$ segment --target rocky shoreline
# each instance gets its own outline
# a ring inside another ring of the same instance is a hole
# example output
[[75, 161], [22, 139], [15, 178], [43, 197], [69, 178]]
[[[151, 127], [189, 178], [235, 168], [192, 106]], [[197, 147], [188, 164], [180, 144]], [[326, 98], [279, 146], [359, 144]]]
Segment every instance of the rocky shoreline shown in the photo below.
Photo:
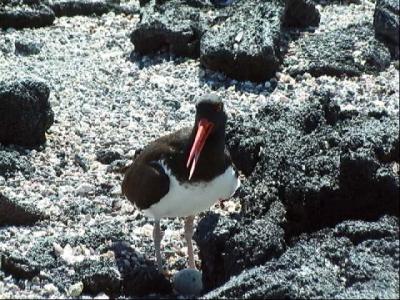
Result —
[[[228, 143], [233, 159], [243, 176], [243, 185], [229, 202], [197, 217], [195, 237], [196, 262], [203, 274], [203, 298], [399, 298], [399, 26], [399, 4], [393, 0], [332, 1], [328, 0], [209, 1], [205, 0], [136, 1], [132, 0], [0, 0], [0, 298], [176, 298], [170, 279], [156, 272], [153, 255], [152, 224], [121, 195], [120, 186], [124, 170], [148, 142], [161, 135], [192, 124], [195, 97], [212, 91], [223, 98], [229, 115]], [[185, 245], [182, 236], [182, 219], [162, 220], [166, 234], [162, 243], [166, 264], [172, 275], [186, 266]]]

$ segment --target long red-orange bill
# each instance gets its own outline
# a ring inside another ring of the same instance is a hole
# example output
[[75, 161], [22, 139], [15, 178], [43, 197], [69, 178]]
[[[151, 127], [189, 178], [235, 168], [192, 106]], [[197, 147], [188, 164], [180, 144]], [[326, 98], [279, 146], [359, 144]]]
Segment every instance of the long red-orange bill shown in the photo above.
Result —
[[187, 167], [188, 169], [191, 163], [191, 166], [189, 176], [189, 180], [190, 180], [193, 174], [200, 155], [203, 148], [208, 137], [211, 132], [211, 131], [214, 126], [214, 124], [206, 119], [202, 118], [198, 123], [197, 133], [196, 134], [195, 139], [190, 152], [189, 157], [187, 161]]

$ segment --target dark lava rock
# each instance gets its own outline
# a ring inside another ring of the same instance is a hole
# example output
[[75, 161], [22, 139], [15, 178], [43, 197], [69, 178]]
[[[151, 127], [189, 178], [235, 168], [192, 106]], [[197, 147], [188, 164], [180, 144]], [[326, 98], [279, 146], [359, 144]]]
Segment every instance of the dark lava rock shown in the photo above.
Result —
[[[252, 170], [237, 193], [240, 199], [242, 208], [241, 214], [234, 217], [225, 217], [216, 222], [215, 217], [207, 216], [200, 221], [195, 238], [200, 250], [199, 256], [202, 260], [203, 281], [208, 291], [243, 270], [263, 263], [283, 252], [287, 245], [284, 241], [303, 232], [311, 232], [329, 226], [334, 226], [344, 220], [353, 219], [374, 220], [385, 214], [399, 215], [399, 191], [400, 187], [398, 169], [399, 130], [398, 115], [388, 114], [379, 119], [372, 117], [368, 114], [368, 107], [360, 107], [357, 115], [342, 117], [341, 107], [353, 99], [344, 99], [339, 95], [317, 86], [307, 102], [294, 103], [270, 102], [262, 108], [257, 116], [239, 117], [228, 123], [228, 143], [235, 164], [239, 152], [246, 157], [257, 157], [256, 161], [239, 159], [237, 166], [246, 170]], [[261, 245], [261, 251], [257, 245]]]
[[237, 1], [229, 8], [236, 12], [224, 21], [210, 28], [203, 36], [201, 40], [200, 51], [200, 61], [203, 66], [212, 70], [220, 71], [233, 78], [241, 80], [263, 81], [272, 77], [275, 73], [280, 64], [280, 55], [281, 17], [285, 7], [278, 1]]
[[109, 250], [113, 251], [115, 256], [115, 260], [106, 259], [104, 258], [99, 261], [85, 260], [77, 266], [78, 280], [82, 280], [84, 284], [84, 291], [94, 295], [103, 292], [111, 296], [116, 296], [121, 294], [133, 296], [143, 296], [154, 293], [159, 294], [170, 294], [172, 290], [170, 282], [159, 272], [151, 262], [145, 260], [133, 249], [125, 242], [118, 241], [113, 243]]
[[155, 267], [151, 262], [143, 260], [133, 248], [123, 244], [116, 247], [117, 242], [113, 246], [113, 250], [115, 254], [118, 268], [122, 276], [123, 293], [126, 295], [137, 296], [143, 296], [155, 293], [164, 295], [172, 293], [172, 287], [170, 281], [165, 278]]
[[318, 26], [320, 19], [320, 14], [312, 1], [308, 0], [286, 0], [286, 2], [283, 22], [285, 26], [296, 27]]
[[[398, 133], [399, 131], [398, 118], [395, 114], [376, 119], [368, 115], [366, 108], [350, 119], [341, 119], [340, 108], [344, 100], [322, 88], [317, 87], [309, 102], [298, 107], [288, 104], [272, 103], [265, 106], [256, 118], [249, 117], [240, 125], [233, 125], [232, 130], [236, 133], [228, 142], [240, 150], [242, 145], [246, 150], [251, 141], [259, 146], [255, 150], [259, 156], [256, 167], [243, 186], [242, 195], [247, 194], [242, 200], [242, 207], [246, 213], [256, 216], [264, 216], [272, 200], [278, 198], [285, 205], [287, 222], [286, 234], [293, 234], [305, 231], [310, 231], [326, 226], [330, 226], [349, 218], [375, 218], [385, 213], [398, 214], [399, 177], [392, 165], [399, 163], [398, 151], [399, 145]], [[242, 123], [237, 118], [235, 124]]]
[[[223, 286], [205, 295], [205, 299], [237, 298], [254, 299], [279, 298], [337, 298], [341, 299], [356, 298], [372, 299], [377, 298], [398, 298], [399, 292], [399, 238], [398, 217], [383, 217], [378, 222], [347, 221], [338, 225], [332, 229], [324, 229], [309, 236], [304, 235], [280, 257], [261, 266], [245, 271], [238, 276], [234, 277]], [[359, 232], [379, 232], [379, 234], [363, 235]], [[355, 243], [354, 236], [359, 237]]]
[[135, 47], [135, 51], [141, 54], [151, 54], [165, 48], [170, 52], [179, 56], [185, 56], [194, 58], [199, 56], [200, 37], [204, 31], [200, 14], [200, 8], [188, 5], [184, 5], [183, 1], [174, 0], [161, 3], [151, 3], [141, 8], [140, 22], [135, 30], [131, 33], [131, 40]]
[[26, 176], [28, 176], [34, 172], [34, 168], [31, 164], [29, 160], [27, 159], [17, 151], [6, 148], [3, 149], [0, 145], [0, 176], [7, 178], [13, 176], [15, 173], [20, 172]]
[[[131, 243], [120, 241], [126, 237], [120, 222], [114, 223], [105, 222], [86, 227], [84, 235], [77, 235], [73, 232], [60, 236], [38, 237], [26, 253], [20, 253], [18, 248], [11, 250], [2, 254], [2, 261], [0, 269], [16, 278], [31, 278], [37, 274], [47, 282], [51, 282], [61, 290], [74, 283], [81, 281], [84, 285], [83, 293], [94, 295], [105, 293], [111, 297], [117, 297], [121, 295], [132, 296], [142, 296], [151, 294], [160, 295], [167, 295], [172, 293], [172, 288], [170, 282], [156, 270], [154, 262], [147, 259], [130, 246]], [[96, 258], [89, 257], [70, 266], [55, 250], [55, 242], [64, 249], [68, 243], [72, 248], [83, 246], [89, 249], [93, 249], [101, 255]], [[65, 222], [71, 219], [71, 212], [65, 211]], [[72, 268], [76, 272], [71, 272]], [[111, 250], [114, 254], [110, 255]]]
[[86, 172], [89, 170], [89, 163], [88, 159], [87, 159], [80, 154], [75, 154], [74, 157], [74, 164], [82, 168], [83, 171]]
[[54, 12], [57, 17], [67, 16], [69, 17], [79, 15], [87, 15], [85, 16], [94, 15], [101, 15], [110, 12], [113, 8], [115, 4], [110, 1], [102, 0], [89, 1], [89, 0], [66, 0], [62, 1], [54, 1], [48, 5]]
[[9, 225], [31, 225], [39, 220], [44, 218], [44, 215], [37, 210], [31, 206], [27, 205], [22, 205], [13, 200], [8, 198], [0, 193], [0, 226]]
[[33, 41], [23, 40], [18, 40], [16, 41], [15, 42], [15, 53], [17, 54], [26, 56], [39, 54], [41, 49], [43, 45], [41, 43]]
[[1, 260], [1, 269], [8, 274], [12, 274], [15, 278], [24, 279], [31, 279], [36, 276], [41, 272], [37, 266], [30, 264], [28, 260], [24, 257], [20, 255], [13, 255], [15, 256], [5, 254], [0, 256]]
[[121, 159], [122, 157], [120, 153], [116, 151], [109, 149], [103, 149], [96, 152], [96, 160], [104, 164], [111, 164], [113, 161]]
[[84, 287], [83, 292], [91, 294], [96, 295], [102, 292], [106, 293], [108, 295], [117, 295], [120, 291], [121, 287], [121, 280], [120, 275], [114, 264], [112, 260], [103, 258], [98, 261], [95, 261], [87, 259], [81, 263], [76, 266], [77, 273], [79, 274], [78, 277], [81, 277]]
[[[97, 262], [91, 262], [91, 264], [96, 264], [94, 269], [103, 269], [104, 272], [95, 271], [91, 272], [98, 277], [90, 276], [92, 284], [90, 291], [91, 293], [95, 294], [101, 291], [110, 295], [121, 294], [133, 296], [142, 296], [152, 294], [169, 294], [173, 291], [170, 282], [160, 273], [157, 270], [152, 262], [146, 260], [140, 255], [127, 242], [119, 241], [115, 241], [110, 247], [105, 249], [113, 251], [116, 259], [112, 262], [104, 263], [100, 266]], [[112, 284], [108, 283], [106, 286], [116, 287], [118, 284], [121, 289], [112, 291], [104, 291], [104, 287], [96, 278], [101, 278], [100, 273], [107, 274], [107, 268], [114, 279], [110, 280]], [[97, 283], [97, 289], [93, 289], [93, 283]], [[83, 268], [85, 271], [87, 268]]]
[[307, 72], [315, 76], [329, 75], [334, 76], [348, 75], [349, 76], [360, 76], [361, 74], [379, 72], [388, 67], [390, 63], [390, 54], [386, 47], [380, 42], [375, 39], [372, 24], [366, 23], [360, 24], [353, 24], [345, 28], [337, 29], [332, 31], [315, 34], [311, 34], [301, 38], [296, 43], [296, 54], [292, 57], [288, 57], [284, 63], [288, 68], [289, 73], [294, 77]]
[[4, 144], [16, 144], [31, 147], [45, 142], [45, 131], [52, 125], [54, 116], [48, 100], [50, 91], [46, 84], [37, 81], [29, 80], [23, 80], [10, 83], [0, 82], [0, 142]]
[[400, 6], [399, 1], [395, 0], [377, 0], [375, 8], [374, 17], [374, 25], [376, 37], [384, 42], [389, 48], [394, 59], [399, 59], [399, 46], [400, 16], [399, 18], [400, 10]]
[[247, 1], [243, 0], [231, 1], [193, 1], [173, 0], [171, 1], [141, 1], [141, 18], [137, 28], [131, 33], [131, 40], [135, 46], [135, 51], [141, 54], [150, 54], [162, 50], [166, 50], [175, 55], [195, 58], [200, 57], [200, 61], [203, 66], [212, 70], [223, 72], [230, 77], [241, 80], [263, 81], [272, 77], [278, 68], [282, 60], [281, 48], [285, 47], [286, 41], [282, 36], [283, 25], [304, 27], [311, 26], [317, 26], [319, 22], [319, 13], [312, 2], [305, 0], [290, 0], [285, 4], [283, 0], [255, 1]]
[[202, 262], [203, 281], [205, 290], [209, 290], [214, 287], [218, 286], [227, 281], [233, 275], [238, 274], [245, 269], [262, 264], [271, 259], [280, 255], [284, 250], [284, 231], [279, 225], [284, 213], [281, 204], [277, 202], [272, 205], [269, 214], [265, 218], [253, 221], [249, 218], [244, 221], [237, 216], [224, 217], [211, 213], [207, 214], [199, 223], [194, 238], [197, 244], [201, 250], [199, 254]]
[[41, 5], [21, 6], [7, 6], [0, 7], [0, 28], [7, 28], [12, 27], [17, 29], [28, 28], [43, 27], [52, 25], [55, 19], [54, 12], [48, 6], [40, 4]]

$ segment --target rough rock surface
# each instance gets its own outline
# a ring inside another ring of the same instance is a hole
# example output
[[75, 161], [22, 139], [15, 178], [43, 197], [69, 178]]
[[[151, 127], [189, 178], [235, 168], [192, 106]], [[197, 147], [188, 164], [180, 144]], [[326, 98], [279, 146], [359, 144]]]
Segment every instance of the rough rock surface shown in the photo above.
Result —
[[[31, 279], [37, 275], [44, 283], [53, 282], [60, 291], [79, 282], [83, 282], [83, 293], [95, 296], [101, 293], [114, 297], [121, 295], [142, 296], [152, 293], [171, 294], [171, 284], [165, 277], [156, 270], [154, 264], [132, 249], [129, 243], [119, 240], [124, 236], [120, 228], [111, 226], [111, 224], [103, 224], [100, 228], [89, 227], [83, 236], [78, 236], [73, 234], [58, 238], [50, 237], [41, 237], [33, 242], [30, 248], [24, 256], [5, 250], [1, 256], [2, 262], [1, 267], [4, 272], [20, 279]], [[45, 270], [51, 274], [51, 278], [47, 276], [39, 276], [40, 270]], [[66, 265], [73, 267], [74, 272], [68, 272]], [[101, 245], [105, 241], [109, 241], [108, 245]]]
[[0, 82], [0, 142], [4, 144], [15, 144], [25, 146], [35, 146], [44, 143], [46, 139], [45, 134], [46, 130], [49, 129], [53, 122], [54, 115], [48, 99], [50, 91], [47, 85], [42, 82], [28, 79], [28, 80], [17, 81], [9, 83], [4, 82]]
[[236, 214], [224, 217], [212, 213], [205, 216], [199, 223], [194, 237], [200, 250], [200, 257], [202, 264], [203, 279], [206, 291], [216, 287], [228, 280], [230, 276], [237, 274], [249, 267], [262, 264], [271, 259], [278, 256], [283, 252], [285, 247], [284, 240], [284, 231], [279, 225], [284, 219], [282, 207], [279, 203], [274, 203], [267, 217], [263, 219], [258, 219], [252, 222], [250, 214], [245, 221]]
[[281, 17], [285, 8], [280, 1], [235, 1], [231, 8], [236, 12], [224, 21], [215, 25], [206, 32], [201, 39], [200, 52], [200, 60], [202, 65], [212, 70], [220, 71], [235, 79], [244, 80], [261, 81], [273, 77], [280, 64], [281, 55], [280, 51], [281, 35]]
[[19, 41], [15, 41], [15, 53], [19, 55], [35, 55], [39, 53], [43, 45], [39, 42], [27, 40], [17, 40]]
[[288, 68], [289, 73], [293, 76], [307, 72], [315, 76], [327, 75], [336, 76], [340, 76], [345, 74], [351, 76], [359, 76], [365, 73], [382, 71], [390, 65], [390, 54], [387, 48], [380, 42], [375, 39], [372, 22], [364, 22], [359, 24], [352, 24], [347, 27], [311, 35], [299, 39], [296, 46], [298, 50], [294, 58], [288, 59], [285, 62], [286, 66], [292, 66]]
[[80, 15], [88, 16], [93, 15], [101, 15], [112, 11], [116, 13], [125, 13], [129, 14], [138, 12], [136, 6], [128, 5], [124, 4], [119, 1], [107, 0], [54, 0], [49, 2], [49, 6], [54, 12], [57, 17], [65, 16], [70, 17]]
[[4, 147], [0, 145], [0, 182], [4, 180], [9, 177], [13, 176], [14, 174], [19, 172], [24, 175], [29, 176], [34, 170], [34, 168], [29, 160], [19, 151]]
[[27, 28], [31, 28], [49, 26], [53, 24], [55, 17], [54, 12], [48, 6], [38, 3], [40, 1], [33, 2], [33, 5], [28, 5], [24, 4], [21, 6], [17, 5], [20, 1], [9, 1], [9, 4], [7, 0], [4, 6], [0, 6], [0, 28], [7, 28], [12, 27], [16, 29]]
[[28, 205], [22, 205], [18, 202], [20, 201], [12, 200], [0, 193], [0, 226], [9, 225], [30, 225], [43, 218], [45, 216], [36, 209]]
[[325, 229], [308, 236], [301, 236], [279, 259], [273, 260], [261, 266], [250, 269], [233, 278], [223, 286], [205, 295], [203, 299], [230, 299], [235, 298], [254, 299], [277, 298], [328, 298], [347, 299], [362, 298], [366, 299], [379, 298], [397, 298], [399, 294], [399, 272], [399, 239], [398, 218], [386, 216], [375, 222], [351, 221], [344, 222], [331, 229]]
[[[20, 30], [8, 29], [0, 30], [0, 81], [10, 83], [26, 78], [41, 78], [51, 90], [48, 100], [57, 118], [46, 134], [46, 144], [31, 150], [11, 145], [0, 145], [0, 165], [6, 166], [0, 178], [0, 193], [20, 206], [35, 207], [49, 217], [31, 225], [23, 226], [5, 225], [0, 227], [0, 298], [130, 298], [180, 298], [171, 291], [170, 279], [187, 266], [186, 245], [182, 233], [183, 219], [161, 220], [165, 234], [162, 244], [165, 267], [172, 273], [169, 279], [155, 273], [152, 221], [146, 218], [120, 194], [123, 169], [147, 143], [160, 136], [186, 126], [192, 126], [195, 98], [212, 91], [223, 97], [229, 121], [228, 139], [234, 160], [243, 172], [242, 188], [231, 199], [211, 208], [211, 213], [199, 214], [194, 223], [198, 229], [194, 245], [196, 266], [203, 269], [204, 284], [211, 293], [228, 290], [230, 276], [237, 276], [234, 285], [242, 288], [227, 292], [238, 297], [272, 295], [275, 288], [277, 295], [334, 295], [338, 298], [375, 297], [398, 298], [398, 267], [395, 263], [398, 251], [398, 233], [392, 233], [399, 216], [393, 199], [398, 190], [398, 143], [399, 79], [398, 64], [394, 61], [380, 72], [364, 72], [359, 76], [313, 76], [308, 73], [292, 77], [288, 71], [289, 65], [283, 65], [271, 80], [260, 83], [235, 80], [201, 66], [199, 59], [188, 59], [163, 53], [153, 56], [132, 55], [133, 47], [129, 37], [140, 25], [140, 15], [118, 13], [114, 10], [100, 15], [55, 18], [53, 26]], [[373, 19], [375, 4], [369, 0], [362, 0], [357, 3], [317, 0], [320, 19], [319, 27], [287, 29], [297, 38], [288, 42], [285, 60], [296, 57], [301, 39], [313, 34], [327, 33]], [[224, 22], [223, 12], [229, 11], [236, 1], [187, 0], [190, 6], [202, 11], [218, 2], [218, 10], [212, 10], [203, 24]], [[15, 51], [16, 42], [34, 41], [43, 46], [36, 55], [22, 55]], [[252, 281], [246, 274], [259, 267], [275, 275], [259, 277]], [[345, 258], [344, 266], [332, 267], [328, 259], [336, 254]], [[275, 285], [260, 286], [264, 277], [274, 284], [279, 273], [286, 280]], [[121, 0], [121, 5], [140, 6], [136, 0]], [[321, 276], [317, 278], [306, 268], [307, 263]], [[294, 289], [288, 286], [292, 277]], [[337, 280], [336, 270], [342, 272]], [[348, 285], [339, 280], [345, 278]]]
[[394, 59], [399, 59], [399, 41], [400, 19], [400, 6], [399, 1], [393, 0], [377, 0], [374, 15], [374, 23], [375, 33], [378, 39], [379, 39], [386, 43], [388, 46]]
[[284, 13], [283, 22], [285, 26], [294, 27], [318, 26], [320, 21], [320, 14], [313, 1], [307, 0], [287, 0], [285, 3], [285, 9]]
[[[360, 103], [352, 110], [347, 109], [357, 101], [351, 93], [343, 97], [342, 93], [333, 89], [326, 89], [322, 85], [311, 92], [307, 100], [296, 105], [292, 101], [267, 103], [256, 116], [249, 116], [242, 119], [236, 118], [232, 124], [228, 134], [229, 142], [234, 161], [238, 157], [237, 152], [244, 156], [257, 156], [256, 165], [249, 160], [238, 159], [237, 167], [252, 171], [240, 193], [241, 199], [242, 215], [224, 223], [235, 222], [228, 230], [213, 221], [214, 216], [207, 216], [200, 222], [195, 238], [199, 246], [205, 284], [209, 288], [214, 287], [247, 267], [261, 264], [275, 255], [281, 254], [285, 247], [284, 238], [304, 232], [310, 232], [326, 226], [331, 226], [345, 219], [373, 219], [385, 214], [399, 215], [399, 161], [398, 116], [396, 112], [382, 107], [383, 111], [371, 106], [367, 100]], [[382, 101], [394, 104], [394, 98], [388, 97]], [[257, 243], [263, 250], [257, 259]]]
[[17, 29], [28, 28], [33, 28], [49, 26], [53, 25], [55, 18], [65, 16], [70, 17], [80, 15], [94, 16], [95, 15], [99, 16], [106, 13], [112, 12], [116, 13], [133, 14], [137, 13], [138, 9], [136, 4], [132, 4], [130, 0], [115, 1], [113, 0], [2, 0], [0, 8], [0, 28], [13, 28]]
[[201, 8], [195, 6], [185, 5], [184, 1], [175, 0], [171, 1], [164, 1], [161, 3], [147, 3], [141, 10], [140, 22], [135, 30], [131, 33], [131, 40], [135, 46], [135, 51], [141, 54], [149, 54], [160, 50], [166, 46], [168, 51], [179, 56], [185, 56], [195, 58], [199, 56], [199, 52], [200, 38], [204, 31], [203, 17], [200, 13]]
[[57, 1], [51, 4], [50, 6], [54, 12], [57, 17], [66, 16], [70, 17], [77, 15], [101, 15], [108, 12], [112, 10], [112, 4], [110, 1], [98, 0], [94, 1], [80, 0], [79, 1], [73, 0], [68, 1]]
[[135, 47], [135, 51], [141, 54], [151, 54], [163, 49], [175, 55], [196, 58], [200, 56], [201, 65], [214, 71], [220, 71], [235, 79], [244, 80], [261, 81], [273, 77], [279, 66], [282, 58], [281, 49], [285, 43], [282, 36], [283, 25], [297, 27], [317, 26], [319, 22], [319, 13], [312, 2], [300, 0], [286, 1], [275, 0], [267, 1], [230, 1], [229, 5], [218, 5], [217, 1], [210, 3], [206, 1], [179, 1], [148, 1], [142, 4], [141, 19], [138, 27], [132, 32], [131, 39]]

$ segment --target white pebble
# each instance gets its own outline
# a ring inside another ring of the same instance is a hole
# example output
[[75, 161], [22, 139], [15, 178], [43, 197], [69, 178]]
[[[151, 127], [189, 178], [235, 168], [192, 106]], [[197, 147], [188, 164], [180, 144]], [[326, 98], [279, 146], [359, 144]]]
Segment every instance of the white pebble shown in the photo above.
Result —
[[69, 287], [68, 292], [69, 296], [73, 297], [77, 297], [81, 295], [84, 286], [82, 282], [79, 282], [74, 284]]
[[94, 189], [95, 188], [91, 185], [92, 184], [84, 183], [79, 186], [78, 187], [76, 191], [78, 195], [86, 195]]
[[56, 286], [54, 284], [50, 283], [48, 285], [47, 283], [44, 287], [44, 290], [49, 294], [55, 294], [58, 290]]
[[101, 293], [97, 295], [94, 299], [109, 299], [109, 298], [105, 293]]

